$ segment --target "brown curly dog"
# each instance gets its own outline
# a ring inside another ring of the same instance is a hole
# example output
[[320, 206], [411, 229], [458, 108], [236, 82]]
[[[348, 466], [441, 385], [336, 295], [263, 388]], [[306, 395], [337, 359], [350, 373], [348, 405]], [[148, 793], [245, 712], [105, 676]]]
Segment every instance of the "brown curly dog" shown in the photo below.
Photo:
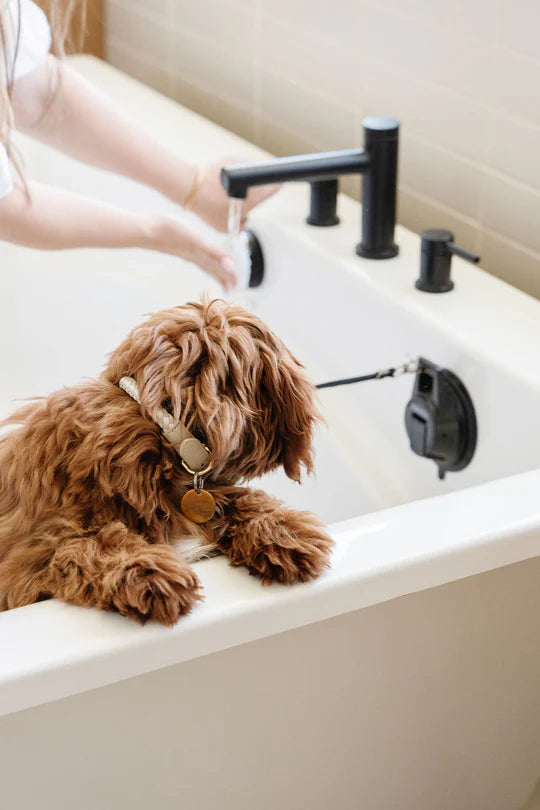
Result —
[[[236, 485], [282, 466], [289, 478], [300, 481], [301, 466], [312, 472], [312, 430], [319, 416], [314, 405], [314, 386], [288, 349], [255, 315], [222, 301], [202, 302], [160, 311], [134, 330], [112, 355], [100, 379], [64, 389], [24, 407], [3, 423], [15, 425], [0, 441], [0, 611], [53, 597], [75, 604], [116, 611], [144, 622], [150, 618], [171, 626], [201, 598], [198, 577], [171, 543], [189, 535], [225, 554], [233, 566], [244, 565], [265, 583], [306, 581], [317, 577], [328, 563], [332, 542], [319, 520], [312, 513], [295, 511], [263, 492]], [[164, 408], [210, 450], [211, 466], [203, 488], [215, 498], [215, 514], [205, 523], [191, 521], [181, 510], [182, 497], [194, 487], [194, 476], [184, 468], [180, 456], [157, 423], [157, 413]], [[128, 375], [137, 383], [140, 405], [118, 383]]]

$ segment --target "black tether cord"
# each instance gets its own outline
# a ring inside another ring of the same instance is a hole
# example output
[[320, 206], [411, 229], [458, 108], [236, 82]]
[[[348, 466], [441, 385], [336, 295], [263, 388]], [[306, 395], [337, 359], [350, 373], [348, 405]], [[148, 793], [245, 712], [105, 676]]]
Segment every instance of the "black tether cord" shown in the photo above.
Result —
[[421, 358], [409, 361], [400, 366], [383, 370], [367, 375], [331, 381], [319, 384], [314, 387], [321, 389], [361, 382], [399, 376], [406, 373], [416, 373], [421, 370], [423, 362]]
[[316, 385], [316, 389], [320, 389], [361, 382], [378, 379], [381, 379], [385, 377], [393, 377], [397, 369], [393, 368], [384, 371], [358, 377], [342, 379], [328, 382]]

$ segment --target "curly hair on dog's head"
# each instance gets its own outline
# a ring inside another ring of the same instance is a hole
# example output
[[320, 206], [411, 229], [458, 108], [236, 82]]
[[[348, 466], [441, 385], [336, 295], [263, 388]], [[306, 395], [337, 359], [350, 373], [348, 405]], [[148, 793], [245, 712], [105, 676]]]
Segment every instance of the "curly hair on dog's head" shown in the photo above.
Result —
[[312, 472], [312, 429], [317, 416], [313, 401], [314, 389], [303, 368], [279, 339], [256, 317], [244, 309], [216, 300], [209, 303], [193, 303], [157, 313], [131, 333], [112, 355], [103, 377], [115, 383], [123, 376], [133, 376], [138, 384], [143, 410], [150, 418], [155, 418], [157, 409], [165, 403], [176, 419], [181, 418], [193, 433], [211, 448], [214, 478], [224, 475], [229, 481], [260, 476], [282, 464], [289, 478], [300, 481], [301, 466]]
[[[112, 354], [100, 379], [62, 390], [29, 405], [5, 421], [20, 426], [0, 439], [0, 611], [54, 596], [76, 604], [117, 611], [145, 622], [149, 617], [171, 625], [201, 597], [199, 581], [185, 560], [169, 545], [182, 536], [193, 536], [226, 555], [232, 565], [244, 565], [264, 582], [309, 580], [319, 575], [328, 562], [332, 542], [320, 522], [311, 513], [295, 511], [265, 493], [235, 485], [282, 466], [289, 477], [299, 482], [302, 467], [313, 471], [312, 432], [319, 415], [314, 404], [314, 388], [301, 365], [280, 340], [256, 316], [239, 307], [218, 300], [192, 303], [158, 312], [133, 331]], [[158, 409], [165, 408], [210, 449], [212, 466], [204, 484], [216, 502], [216, 513], [205, 523], [196, 523], [182, 512], [181, 501], [194, 482], [158, 425]], [[122, 377], [133, 377], [139, 388], [140, 405], [118, 386]]]

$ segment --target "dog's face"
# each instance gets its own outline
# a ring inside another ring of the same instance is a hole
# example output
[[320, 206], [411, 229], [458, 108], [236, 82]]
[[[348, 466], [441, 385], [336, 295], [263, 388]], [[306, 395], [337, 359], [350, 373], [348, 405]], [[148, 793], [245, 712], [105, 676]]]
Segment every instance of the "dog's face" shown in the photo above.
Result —
[[312, 435], [314, 424], [319, 417], [314, 404], [314, 388], [301, 365], [278, 338], [255, 316], [241, 308], [219, 301], [191, 303], [157, 313], [133, 331], [112, 355], [104, 375], [110, 382], [117, 383], [123, 375], [133, 376], [138, 384], [143, 412], [154, 419], [158, 406], [163, 406], [186, 424], [194, 434], [211, 449], [213, 463], [213, 478], [227, 483], [257, 477], [282, 465], [289, 478], [300, 481], [301, 466], [312, 472]]

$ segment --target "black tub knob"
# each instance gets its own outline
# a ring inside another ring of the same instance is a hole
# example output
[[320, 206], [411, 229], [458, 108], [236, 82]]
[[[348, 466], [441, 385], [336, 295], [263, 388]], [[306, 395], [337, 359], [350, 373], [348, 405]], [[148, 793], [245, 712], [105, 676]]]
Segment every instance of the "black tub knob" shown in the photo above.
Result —
[[480, 257], [455, 245], [453, 233], [443, 229], [430, 229], [424, 231], [421, 236], [421, 260], [420, 275], [415, 284], [416, 288], [425, 292], [436, 293], [448, 292], [453, 289], [454, 284], [450, 277], [451, 273], [451, 261], [452, 255], [456, 255], [472, 263], [480, 262]]
[[327, 227], [339, 224], [339, 218], [337, 212], [338, 178], [332, 178], [334, 179], [310, 181], [310, 213], [306, 220], [308, 224], [320, 227]]

